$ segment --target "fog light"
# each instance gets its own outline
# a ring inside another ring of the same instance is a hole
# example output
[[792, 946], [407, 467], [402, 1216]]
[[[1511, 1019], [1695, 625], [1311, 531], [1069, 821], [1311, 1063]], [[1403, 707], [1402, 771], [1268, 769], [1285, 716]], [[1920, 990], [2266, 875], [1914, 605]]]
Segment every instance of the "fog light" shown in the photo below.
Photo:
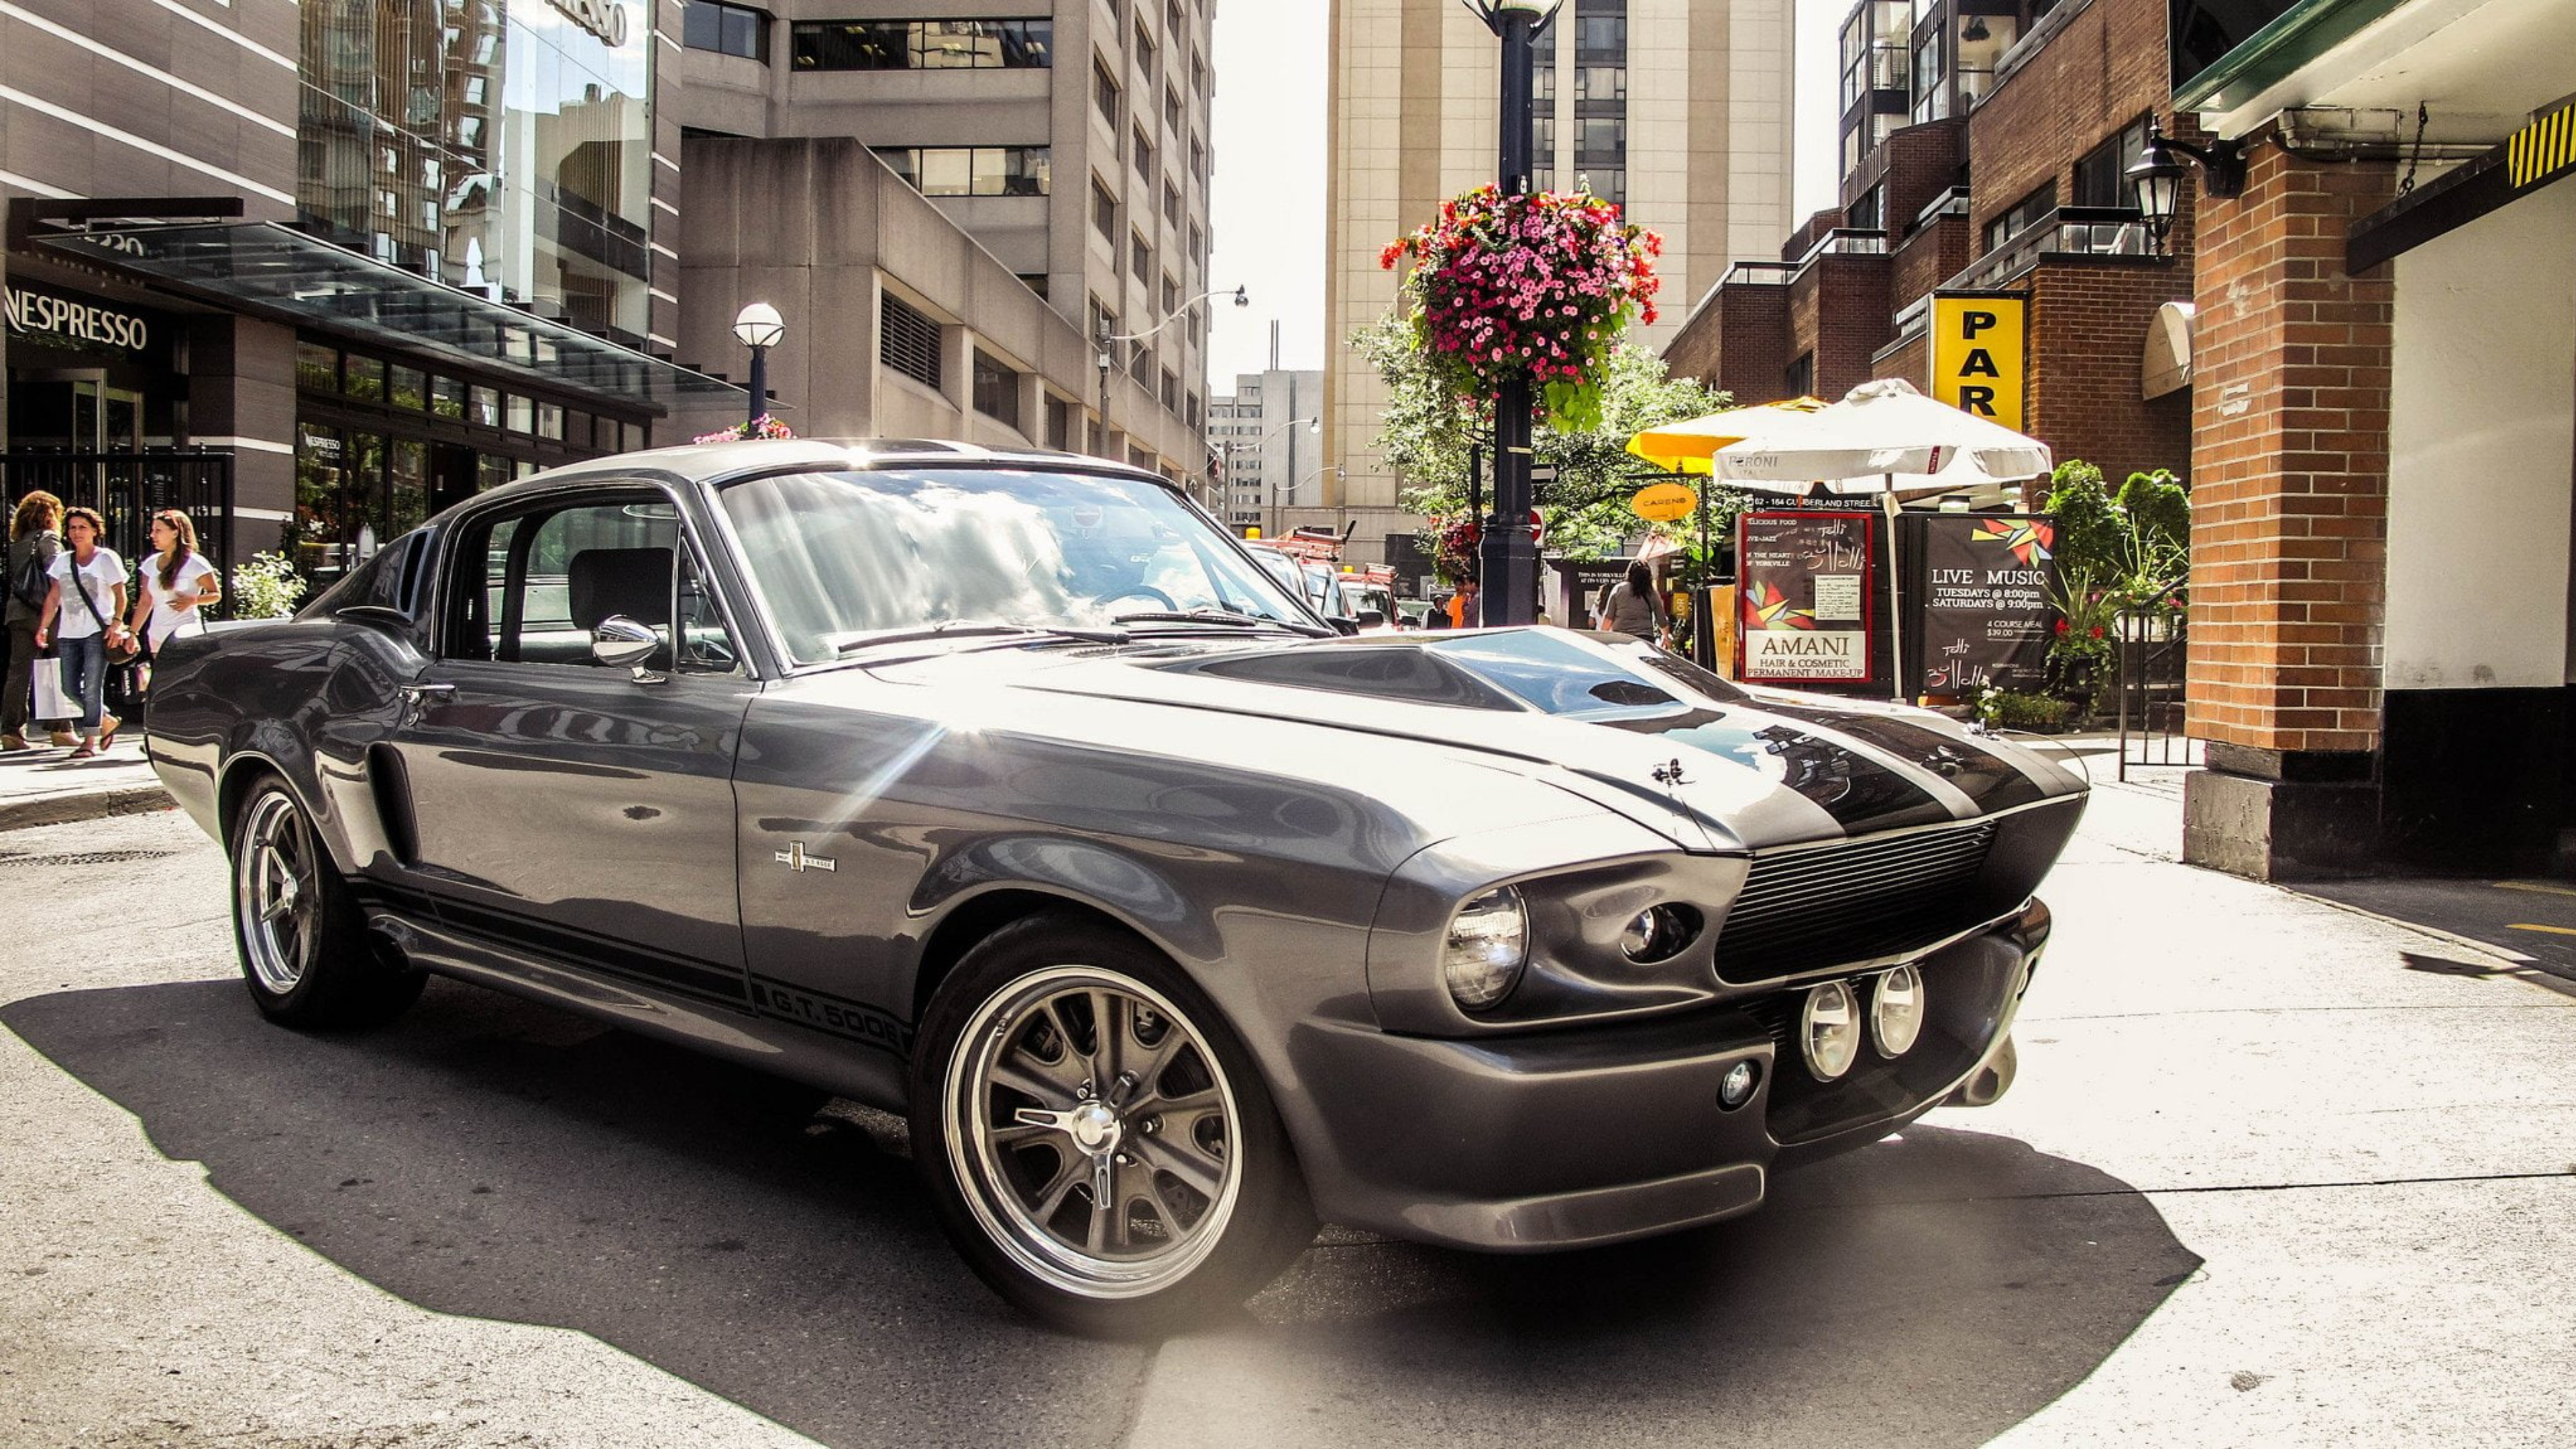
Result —
[[1802, 1053], [1806, 1066], [1816, 1080], [1829, 1083], [1847, 1073], [1856, 1058], [1861, 1034], [1855, 997], [1848, 983], [1833, 980], [1813, 988], [1808, 994], [1801, 1016]]
[[1698, 931], [1699, 919], [1695, 910], [1660, 903], [1637, 915], [1625, 926], [1619, 941], [1621, 952], [1631, 962], [1646, 964], [1669, 959], [1689, 944]]
[[1923, 983], [1915, 967], [1904, 964], [1878, 975], [1872, 989], [1870, 1024], [1877, 1051], [1887, 1058], [1899, 1057], [1912, 1048], [1919, 1036], [1925, 1011]]
[[1734, 1110], [1743, 1106], [1751, 1098], [1759, 1079], [1759, 1068], [1753, 1061], [1739, 1061], [1729, 1069], [1721, 1080], [1718, 1096], [1719, 1105], [1726, 1110]]
[[1522, 898], [1515, 888], [1504, 886], [1483, 894], [1462, 905], [1451, 923], [1441, 959], [1446, 986], [1458, 1005], [1472, 1012], [1493, 1005], [1512, 989], [1526, 960], [1527, 924]]

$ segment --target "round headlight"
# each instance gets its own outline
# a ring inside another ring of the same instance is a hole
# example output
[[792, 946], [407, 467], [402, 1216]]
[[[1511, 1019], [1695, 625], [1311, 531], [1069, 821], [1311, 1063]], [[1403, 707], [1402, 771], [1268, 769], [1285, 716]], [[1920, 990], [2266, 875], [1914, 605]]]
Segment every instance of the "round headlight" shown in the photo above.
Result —
[[1847, 1073], [1856, 1058], [1860, 1044], [1861, 1029], [1854, 992], [1846, 982], [1832, 980], [1809, 990], [1801, 1019], [1802, 1054], [1809, 1072], [1817, 1081], [1830, 1082]]
[[1442, 968], [1447, 989], [1461, 1008], [1471, 1011], [1480, 1010], [1500, 1001], [1515, 985], [1527, 958], [1527, 920], [1522, 898], [1515, 888], [1505, 885], [1469, 900], [1452, 919], [1442, 954]]
[[1759, 1068], [1753, 1061], [1739, 1061], [1728, 1070], [1721, 1080], [1718, 1093], [1720, 1108], [1731, 1111], [1741, 1107], [1749, 1100], [1759, 1080]]
[[1631, 962], [1648, 964], [1669, 959], [1689, 945], [1699, 929], [1699, 918], [1694, 910], [1669, 904], [1658, 904], [1631, 919], [1623, 930], [1619, 942], [1622, 953]]
[[1911, 965], [1901, 965], [1878, 975], [1872, 988], [1870, 1018], [1871, 1031], [1878, 1052], [1892, 1059], [1909, 1051], [1919, 1037], [1925, 1010], [1923, 983], [1918, 971]]

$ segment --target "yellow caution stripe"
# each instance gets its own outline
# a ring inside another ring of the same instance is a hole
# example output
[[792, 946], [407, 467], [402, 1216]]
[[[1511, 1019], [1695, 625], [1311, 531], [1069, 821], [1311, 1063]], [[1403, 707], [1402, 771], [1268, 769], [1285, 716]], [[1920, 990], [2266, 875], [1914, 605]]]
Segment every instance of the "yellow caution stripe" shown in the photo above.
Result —
[[2542, 116], [2515, 133], [2507, 143], [2508, 178], [2516, 190], [2527, 188], [2576, 163], [2576, 102]]

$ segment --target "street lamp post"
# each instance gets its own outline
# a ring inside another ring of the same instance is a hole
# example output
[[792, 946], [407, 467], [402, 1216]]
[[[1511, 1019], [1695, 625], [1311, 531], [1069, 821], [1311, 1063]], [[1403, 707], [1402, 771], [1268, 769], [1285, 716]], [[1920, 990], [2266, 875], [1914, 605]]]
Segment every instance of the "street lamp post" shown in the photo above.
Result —
[[1272, 537], [1286, 537], [1290, 531], [1285, 519], [1285, 511], [1294, 506], [1293, 497], [1306, 483], [1316, 481], [1327, 473], [1346, 478], [1346, 469], [1337, 465], [1324, 464], [1292, 482], [1278, 492], [1271, 513]]
[[739, 313], [733, 326], [734, 336], [751, 351], [747, 424], [756, 424], [767, 412], [766, 357], [768, 350], [782, 341], [784, 332], [783, 318], [775, 307], [765, 302], [755, 302], [744, 307]]
[[[1530, 623], [1534, 617], [1537, 588], [1537, 552], [1527, 524], [1532, 507], [1531, 462], [1532, 405], [1529, 380], [1524, 372], [1503, 381], [1496, 400], [1493, 511], [1483, 522], [1480, 553], [1481, 623], [1487, 626]], [[1507, 197], [1529, 191], [1533, 144], [1533, 57], [1536, 34], [1555, 16], [1563, 0], [1464, 0], [1501, 41], [1499, 189]]]

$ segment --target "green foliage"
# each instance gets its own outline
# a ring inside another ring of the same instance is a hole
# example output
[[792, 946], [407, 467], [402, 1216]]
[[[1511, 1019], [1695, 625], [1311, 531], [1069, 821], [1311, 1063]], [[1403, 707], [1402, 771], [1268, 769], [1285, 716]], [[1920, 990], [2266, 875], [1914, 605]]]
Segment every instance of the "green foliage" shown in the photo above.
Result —
[[2160, 548], [2175, 551], [2188, 551], [2191, 515], [2189, 497], [2174, 474], [2161, 468], [2152, 473], [2132, 472], [2119, 490], [2116, 502], [2136, 536]]
[[227, 597], [232, 614], [239, 619], [269, 619], [290, 617], [307, 589], [307, 581], [297, 574], [290, 559], [282, 553], [262, 552], [233, 568]]
[[[1628, 438], [1647, 427], [1715, 412], [1730, 405], [1729, 395], [1691, 380], [1670, 378], [1658, 356], [1623, 343], [1611, 351], [1597, 417], [1581, 429], [1563, 429], [1542, 420], [1532, 432], [1536, 463], [1555, 467], [1555, 479], [1538, 484], [1535, 501], [1545, 521], [1547, 552], [1585, 561], [1620, 553], [1627, 539], [1650, 529], [1696, 549], [1696, 518], [1649, 525], [1628, 510], [1628, 502], [1640, 488], [1673, 479], [1624, 451]], [[1409, 322], [1391, 316], [1361, 328], [1349, 339], [1355, 352], [1378, 371], [1388, 390], [1376, 443], [1405, 485], [1400, 502], [1408, 510], [1441, 519], [1456, 519], [1468, 510], [1470, 451], [1491, 438], [1492, 400], [1458, 398], [1426, 363]], [[1711, 535], [1724, 537], [1744, 503], [1742, 495], [1723, 490], [1707, 494]], [[1707, 479], [1690, 479], [1691, 486], [1705, 488]]]
[[2057, 466], [2045, 507], [2056, 523], [2055, 557], [2061, 573], [2085, 572], [2097, 579], [2112, 576], [2118, 565], [2125, 526], [2106, 490], [2100, 469], [2080, 460], [2069, 460]]
[[1989, 687], [1980, 694], [1975, 707], [1978, 718], [1991, 728], [2030, 731], [2055, 731], [2065, 728], [2073, 721], [2074, 707], [2067, 701], [2042, 694], [2015, 692]]

